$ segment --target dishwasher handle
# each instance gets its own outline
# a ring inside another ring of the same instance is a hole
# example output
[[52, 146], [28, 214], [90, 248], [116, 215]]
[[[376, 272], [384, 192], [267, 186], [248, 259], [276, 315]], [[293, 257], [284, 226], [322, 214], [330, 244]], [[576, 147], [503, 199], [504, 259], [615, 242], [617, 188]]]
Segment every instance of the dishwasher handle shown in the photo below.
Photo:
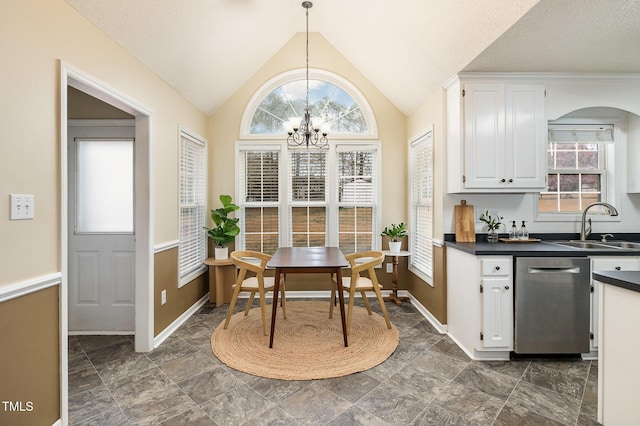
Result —
[[556, 267], [552, 266], [528, 266], [528, 273], [532, 274], [539, 273], [559, 273], [580, 274], [580, 267], [572, 267], [560, 266]]

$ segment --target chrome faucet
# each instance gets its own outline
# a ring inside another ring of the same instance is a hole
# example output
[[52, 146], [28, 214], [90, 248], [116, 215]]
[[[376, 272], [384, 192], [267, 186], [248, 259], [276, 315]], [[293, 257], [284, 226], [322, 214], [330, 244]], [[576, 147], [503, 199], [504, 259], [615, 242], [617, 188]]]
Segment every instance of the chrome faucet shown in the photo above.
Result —
[[583, 241], [587, 239], [591, 233], [592, 229], [591, 225], [592, 223], [591, 219], [588, 219], [589, 227], [587, 231], [586, 227], [586, 221], [587, 223], [586, 217], [588, 210], [593, 207], [598, 205], [606, 207], [610, 216], [618, 216], [618, 212], [615, 207], [607, 203], [603, 202], [596, 202], [591, 204], [584, 209], [582, 213], [581, 225], [581, 229], [580, 240]]

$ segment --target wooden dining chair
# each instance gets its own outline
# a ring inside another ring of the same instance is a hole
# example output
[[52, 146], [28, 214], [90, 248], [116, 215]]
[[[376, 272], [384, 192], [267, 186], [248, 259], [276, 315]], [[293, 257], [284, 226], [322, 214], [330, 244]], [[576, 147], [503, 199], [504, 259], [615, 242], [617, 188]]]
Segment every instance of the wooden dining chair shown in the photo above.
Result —
[[[345, 255], [351, 266], [351, 273], [350, 277], [342, 277], [342, 291], [349, 292], [349, 298], [347, 316], [347, 333], [349, 333], [352, 317], [355, 293], [360, 292], [369, 315], [373, 314], [366, 295], [366, 291], [373, 291], [376, 296], [386, 323], [388, 329], [391, 329], [391, 325], [381, 292], [382, 286], [378, 281], [374, 268], [383, 263], [385, 256], [383, 252], [379, 251], [368, 251]], [[337, 280], [334, 276], [332, 287], [330, 309], [329, 317], [332, 318], [336, 295], [338, 288]], [[368, 277], [360, 275], [364, 272], [367, 272]], [[358, 262], [358, 259], [368, 259], [362, 262]]]
[[[266, 306], [265, 297], [266, 292], [272, 291], [274, 288], [275, 277], [265, 277], [264, 274], [267, 262], [271, 259], [270, 255], [264, 253], [252, 251], [235, 251], [230, 254], [233, 263], [240, 269], [235, 283], [232, 287], [233, 293], [223, 329], [227, 329], [231, 317], [240, 292], [249, 292], [250, 296], [243, 314], [247, 316], [257, 292], [259, 296], [264, 336], [267, 336]], [[281, 297], [281, 304], [283, 311], [284, 318], [286, 318], [285, 280], [281, 279], [280, 287]], [[255, 276], [246, 277], [248, 272], [254, 272]]]

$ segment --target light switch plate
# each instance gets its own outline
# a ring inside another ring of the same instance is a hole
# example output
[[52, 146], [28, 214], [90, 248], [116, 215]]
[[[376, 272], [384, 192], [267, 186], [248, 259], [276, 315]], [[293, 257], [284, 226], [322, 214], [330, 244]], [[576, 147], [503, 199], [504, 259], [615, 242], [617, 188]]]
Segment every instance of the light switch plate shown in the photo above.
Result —
[[161, 305], [167, 304], [166, 303], [166, 290], [162, 290], [161, 293]]
[[391, 263], [386, 263], [386, 273], [392, 273], [393, 271], [393, 264]]
[[10, 220], [26, 220], [34, 218], [34, 196], [30, 194], [10, 194], [10, 203], [11, 209], [10, 216]]

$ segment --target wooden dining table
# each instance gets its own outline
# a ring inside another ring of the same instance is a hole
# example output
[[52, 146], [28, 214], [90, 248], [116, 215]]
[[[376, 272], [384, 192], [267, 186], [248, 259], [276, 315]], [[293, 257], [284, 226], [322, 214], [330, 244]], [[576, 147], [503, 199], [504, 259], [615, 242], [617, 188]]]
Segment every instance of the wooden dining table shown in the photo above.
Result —
[[[269, 348], [273, 348], [273, 344], [280, 280], [282, 274], [305, 273], [324, 273], [335, 274], [337, 279], [338, 289], [342, 289], [342, 282], [341, 269], [351, 266], [338, 247], [280, 247], [268, 262], [267, 267], [275, 269], [275, 280], [274, 284]], [[345, 317], [344, 296], [342, 291], [338, 291], [344, 342], [346, 348], [348, 345], [348, 341]]]

